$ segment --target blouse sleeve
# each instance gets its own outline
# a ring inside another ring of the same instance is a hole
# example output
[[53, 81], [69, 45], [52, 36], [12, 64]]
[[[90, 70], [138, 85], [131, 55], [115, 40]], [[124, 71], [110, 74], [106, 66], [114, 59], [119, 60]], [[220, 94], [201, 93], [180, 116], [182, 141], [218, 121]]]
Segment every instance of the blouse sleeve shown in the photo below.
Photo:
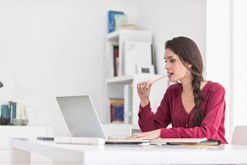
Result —
[[142, 107], [140, 106], [138, 115], [139, 117], [138, 123], [142, 132], [145, 132], [160, 128], [165, 128], [170, 124], [171, 120], [170, 112], [169, 110], [169, 106], [166, 95], [168, 94], [165, 94], [158, 108], [157, 109], [156, 113], [153, 112], [151, 108], [150, 103], [144, 107]]
[[188, 138], [192, 137], [197, 138], [205, 137], [210, 138], [219, 138], [220, 135], [217, 133], [225, 130], [218, 130], [221, 128], [225, 128], [221, 125], [224, 125], [225, 105], [225, 101], [224, 96], [225, 98], [225, 92], [224, 88], [221, 86], [211, 91], [211, 96], [209, 96], [209, 97], [205, 111], [205, 115], [200, 127], [197, 126], [193, 128], [181, 128], [183, 127], [177, 128], [172, 128], [168, 129], [164, 128], [161, 129], [161, 138]]

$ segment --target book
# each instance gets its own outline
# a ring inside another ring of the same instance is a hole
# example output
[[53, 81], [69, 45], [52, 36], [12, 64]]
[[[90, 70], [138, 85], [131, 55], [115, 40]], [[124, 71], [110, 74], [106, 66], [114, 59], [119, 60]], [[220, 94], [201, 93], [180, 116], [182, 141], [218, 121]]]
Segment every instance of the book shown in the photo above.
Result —
[[119, 30], [118, 27], [122, 25], [126, 25], [128, 22], [128, 17], [126, 15], [122, 14], [118, 14], [114, 16], [115, 20], [115, 31]]
[[134, 24], [125, 24], [123, 25], [119, 25], [117, 28], [117, 30], [140, 30], [140, 27]]
[[16, 108], [14, 113], [14, 111], [13, 106], [13, 101], [9, 101], [8, 104], [9, 111], [10, 115], [10, 118], [9, 125], [13, 125], [14, 114], [15, 114], [16, 117]]
[[179, 145], [196, 146], [216, 146], [221, 144], [221, 141], [216, 139], [199, 138], [162, 138], [158, 139], [150, 140], [150, 144], [154, 144], [163, 145], [163, 144], [170, 145]]
[[21, 110], [23, 105], [22, 105], [18, 102], [16, 105], [16, 119], [21, 119]]
[[15, 102], [11, 102], [12, 106], [12, 119], [16, 119], [17, 109], [17, 103]]
[[114, 47], [113, 45], [113, 63], [114, 77], [118, 76], [119, 61], [119, 46], [115, 45]]
[[185, 143], [179, 144], [173, 143], [169, 144], [168, 142], [168, 145], [176, 145], [191, 146], [217, 146], [221, 144], [221, 141], [216, 139], [208, 139], [199, 143]]
[[54, 142], [60, 144], [105, 144], [105, 140], [104, 138], [92, 137], [54, 137]]
[[120, 11], [116, 11], [110, 10], [108, 12], [108, 33], [114, 32], [115, 30], [115, 15], [124, 15], [124, 12]]
[[124, 99], [119, 99], [115, 98], [117, 99], [110, 99], [110, 110], [111, 118], [111, 122], [124, 122]]

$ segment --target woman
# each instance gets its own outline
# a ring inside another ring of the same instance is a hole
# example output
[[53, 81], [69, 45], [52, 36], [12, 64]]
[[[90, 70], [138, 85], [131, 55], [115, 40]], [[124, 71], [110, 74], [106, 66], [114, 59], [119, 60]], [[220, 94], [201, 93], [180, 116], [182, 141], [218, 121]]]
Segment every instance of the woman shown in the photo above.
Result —
[[[152, 81], [147, 81], [137, 84], [137, 89], [140, 99], [139, 121], [138, 122], [143, 133], [139, 133], [132, 135], [132, 138], [148, 139], [165, 138], [212, 138], [220, 140], [224, 144], [226, 144], [224, 123], [225, 119], [225, 92], [224, 87], [217, 83], [210, 81], [205, 81], [202, 76], [203, 66], [202, 58], [199, 50], [195, 42], [188, 38], [184, 37], [178, 37], [167, 41], [165, 45], [165, 53], [164, 58], [166, 63], [165, 68], [169, 77], [169, 81], [174, 82], [166, 91], [156, 113], [152, 112], [149, 100], [149, 96], [152, 85]], [[170, 123], [173, 128], [166, 128]]]

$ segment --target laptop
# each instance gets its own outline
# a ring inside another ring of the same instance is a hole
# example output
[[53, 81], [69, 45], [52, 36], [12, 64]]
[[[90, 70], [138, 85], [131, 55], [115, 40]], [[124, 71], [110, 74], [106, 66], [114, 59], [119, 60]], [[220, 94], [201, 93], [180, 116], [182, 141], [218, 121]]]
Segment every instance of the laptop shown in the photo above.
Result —
[[56, 97], [57, 102], [59, 106], [72, 137], [81, 137], [104, 138], [106, 144], [138, 144], [146, 142], [150, 142], [147, 140], [133, 139], [115, 138], [108, 138], [104, 131], [101, 123], [95, 108], [91, 99], [89, 95], [84, 95], [82, 96], [66, 96]]

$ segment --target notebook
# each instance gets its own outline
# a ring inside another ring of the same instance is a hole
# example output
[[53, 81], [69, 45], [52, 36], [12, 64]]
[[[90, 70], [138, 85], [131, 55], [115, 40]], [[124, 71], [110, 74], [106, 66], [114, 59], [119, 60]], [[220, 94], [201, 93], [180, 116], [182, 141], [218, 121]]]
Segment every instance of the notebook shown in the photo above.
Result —
[[216, 139], [199, 138], [160, 138], [158, 139], [150, 140], [150, 144], [154, 144], [163, 145], [163, 144], [168, 145], [176, 145], [193, 146], [216, 146], [221, 144], [221, 141]]
[[[95, 139], [97, 143], [97, 138], [102, 138], [104, 139], [106, 144], [138, 144], [146, 142], [150, 142], [147, 140], [133, 139], [117, 138], [108, 138], [104, 131], [95, 108], [91, 99], [89, 95], [85, 95], [83, 96], [66, 96], [56, 97], [57, 102], [59, 106], [64, 118], [72, 137], [76, 137], [77, 139], [77, 143], [81, 142], [82, 144], [84, 139], [86, 143], [86, 140], [90, 141], [91, 139], [89, 138]], [[78, 136], [79, 137], [83, 137], [84, 138], [79, 138], [82, 141], [78, 141]], [[69, 138], [68, 136], [70, 142], [72, 141], [70, 136]], [[64, 139], [65, 143], [67, 139]], [[54, 137], [56, 143], [56, 136], [55, 138]], [[64, 138], [59, 138], [62, 139]]]

